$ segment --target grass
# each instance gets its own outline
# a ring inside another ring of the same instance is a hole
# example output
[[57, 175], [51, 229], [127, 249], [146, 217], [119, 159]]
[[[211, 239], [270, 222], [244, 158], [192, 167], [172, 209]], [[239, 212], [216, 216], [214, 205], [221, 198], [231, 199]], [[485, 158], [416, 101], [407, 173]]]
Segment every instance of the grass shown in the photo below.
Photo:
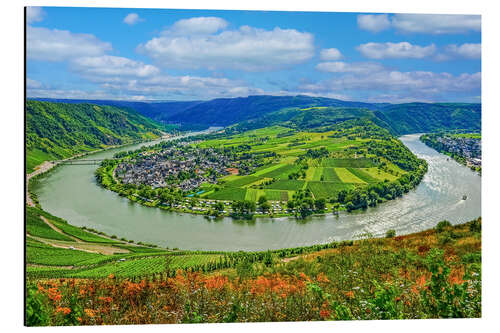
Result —
[[285, 165], [286, 164], [271, 164], [271, 165], [258, 168], [254, 171], [253, 176], [260, 176], [265, 177], [264, 174], [269, 173]]
[[287, 178], [289, 174], [298, 171], [299, 167], [295, 165], [290, 164], [286, 164], [279, 167], [265, 173], [262, 173], [260, 176], [268, 178], [281, 178], [279, 179]]
[[273, 201], [288, 201], [289, 197], [288, 196], [288, 192], [286, 191], [275, 190], [265, 189], [264, 192], [267, 199]]
[[365, 181], [362, 180], [352, 173], [346, 168], [335, 168], [335, 172], [342, 182], [347, 183], [352, 183], [365, 184]]
[[328, 167], [345, 168], [349, 167], [356, 168], [365, 168], [372, 167], [375, 165], [374, 164], [370, 159], [366, 158], [327, 158], [322, 161], [321, 165], [324, 167]]
[[314, 182], [312, 181], [307, 183], [306, 189], [310, 189], [316, 199], [325, 198], [336, 197], [337, 193], [342, 190], [348, 190], [356, 187], [352, 184], [339, 183], [327, 182]]
[[49, 219], [50, 222], [59, 229], [66, 234], [73, 236], [81, 240], [86, 242], [103, 243], [117, 243], [117, 241], [99, 236], [85, 231], [78, 227], [69, 224], [65, 221], [63, 221], [56, 219]]
[[50, 239], [65, 241], [74, 241], [73, 239], [65, 235], [58, 232], [53, 229], [48, 225], [40, 218], [40, 214], [38, 209], [31, 207], [26, 207], [26, 229], [27, 233], [33, 236]]
[[255, 176], [247, 175], [249, 176], [239, 176], [225, 183], [225, 186], [232, 187], [242, 187], [258, 181], [261, 178], [259, 178]]
[[54, 156], [52, 155], [37, 149], [33, 149], [35, 150], [27, 151], [26, 158], [26, 172], [28, 173], [32, 173], [35, 169], [35, 167], [40, 165], [44, 162], [48, 160], [54, 159]]
[[334, 168], [322, 168], [322, 171], [323, 181], [328, 182], [341, 182], [341, 180], [336, 173]]
[[304, 188], [305, 185], [305, 181], [301, 180], [297, 180], [281, 179], [277, 181], [276, 181], [269, 185], [264, 186], [264, 188], [269, 189], [290, 190], [296, 191]]
[[206, 197], [210, 199], [221, 200], [231, 200], [235, 201], [239, 200], [240, 201], [245, 199], [247, 189], [243, 188], [239, 188], [227, 187], [228, 188], [223, 188], [218, 191], [215, 191], [211, 193], [209, 193]]
[[375, 167], [371, 167], [373, 168], [363, 168], [358, 170], [360, 170], [374, 178], [378, 179], [379, 181], [383, 181], [386, 179], [390, 181], [392, 181], [398, 178], [398, 177], [379, 169]]
[[352, 168], [347, 168], [347, 170], [357, 177], [363, 181], [367, 183], [377, 183], [381, 181], [377, 178], [373, 177], [369, 174], [364, 172], [362, 169]]
[[265, 191], [260, 189], [256, 189], [248, 188], [246, 193], [245, 200], [256, 201], [257, 201], [260, 196], [264, 196], [265, 195]]
[[138, 259], [128, 260], [120, 262], [114, 262], [101, 266], [76, 273], [74, 276], [79, 277], [93, 278], [106, 277], [112, 274], [118, 277], [132, 277], [149, 275], [164, 272], [167, 268], [172, 269], [185, 269], [197, 265], [201, 265], [215, 260], [220, 256], [216, 255], [193, 255], [167, 256], [163, 255]]
[[55, 266], [77, 266], [90, 259], [104, 259], [107, 257], [100, 254], [92, 253], [76, 250], [72, 250], [60, 248], [56, 248], [48, 245], [30, 242], [27, 243], [26, 258], [27, 263], [31, 264], [35, 264]]

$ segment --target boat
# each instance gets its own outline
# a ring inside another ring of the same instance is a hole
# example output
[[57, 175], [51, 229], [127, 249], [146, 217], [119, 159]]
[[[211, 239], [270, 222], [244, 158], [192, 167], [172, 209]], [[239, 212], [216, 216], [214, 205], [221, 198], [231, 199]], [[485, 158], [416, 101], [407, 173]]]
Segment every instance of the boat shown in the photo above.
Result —
[[462, 200], [466, 200], [467, 199], [467, 195], [463, 195]]

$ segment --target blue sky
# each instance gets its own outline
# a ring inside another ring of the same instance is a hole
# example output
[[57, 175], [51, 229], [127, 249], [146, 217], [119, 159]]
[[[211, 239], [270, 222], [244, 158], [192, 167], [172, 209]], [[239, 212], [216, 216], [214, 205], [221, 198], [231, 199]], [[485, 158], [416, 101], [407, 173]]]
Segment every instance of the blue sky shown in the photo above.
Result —
[[441, 102], [481, 102], [481, 17], [471, 15], [430, 15], [416, 14], [287, 12], [93, 8], [31, 7], [27, 11], [27, 95], [33, 97], [145, 100], [201, 100], [262, 94], [323, 96], [348, 100], [394, 103], [416, 101]]

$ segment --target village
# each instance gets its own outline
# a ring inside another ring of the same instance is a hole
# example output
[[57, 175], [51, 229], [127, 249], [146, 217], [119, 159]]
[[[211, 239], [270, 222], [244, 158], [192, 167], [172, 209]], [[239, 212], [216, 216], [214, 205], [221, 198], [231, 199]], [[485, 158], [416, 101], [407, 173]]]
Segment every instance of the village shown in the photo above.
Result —
[[147, 185], [156, 188], [170, 186], [176, 187], [185, 192], [191, 191], [199, 187], [204, 183], [209, 183], [216, 184], [217, 178], [232, 173], [238, 172], [235, 167], [238, 163], [227, 154], [217, 151], [213, 148], [201, 149], [184, 146], [179, 147], [175, 146], [161, 151], [157, 151], [141, 152], [133, 159], [119, 163], [115, 170], [115, 175], [123, 184]]
[[462, 138], [443, 136], [436, 139], [440, 144], [442, 144], [445, 150], [453, 154], [457, 154], [465, 158], [467, 166], [481, 167], [481, 139], [477, 138]]

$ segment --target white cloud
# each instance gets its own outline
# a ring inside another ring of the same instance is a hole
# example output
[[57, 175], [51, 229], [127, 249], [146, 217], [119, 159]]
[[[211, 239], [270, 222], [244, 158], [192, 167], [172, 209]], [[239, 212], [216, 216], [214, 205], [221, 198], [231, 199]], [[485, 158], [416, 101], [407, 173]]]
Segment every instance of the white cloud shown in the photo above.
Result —
[[45, 15], [45, 12], [44, 12], [42, 7], [33, 7], [31, 6], [26, 8], [26, 19], [28, 24], [31, 24], [35, 22], [38, 22], [42, 21]]
[[205, 34], [212, 34], [224, 29], [228, 26], [228, 22], [223, 19], [215, 17], [195, 17], [197, 18], [183, 19], [175, 22], [173, 26], [169, 30], [165, 32], [167, 35], [172, 33], [182, 35]]
[[338, 60], [342, 58], [342, 54], [341, 53], [338, 49], [334, 48], [328, 48], [330, 49], [325, 49], [321, 50], [320, 55], [321, 60], [329, 61], [334, 60]]
[[373, 59], [398, 58], [412, 58], [421, 59], [430, 56], [436, 52], [436, 45], [432, 44], [424, 46], [413, 45], [407, 42], [393, 43], [389, 42], [383, 43], [375, 43], [371, 42], [369, 43], [359, 45], [356, 49], [366, 57]]
[[109, 76], [132, 77], [146, 77], [155, 75], [160, 72], [158, 68], [152, 65], [142, 63], [142, 62], [132, 60], [127, 58], [107, 55], [94, 57], [83, 57], [74, 59], [71, 63], [71, 68], [75, 71], [85, 76]]
[[144, 21], [142, 18], [141, 19], [137, 13], [129, 13], [123, 20], [123, 22], [129, 25], [133, 25], [139, 22]]
[[441, 14], [395, 14], [392, 18], [392, 26], [401, 32], [410, 33], [448, 34], [463, 33], [471, 31], [477, 32], [481, 31], [481, 15], [463, 15]]
[[377, 63], [360, 63], [326, 62], [317, 65], [317, 69], [333, 73], [330, 79], [317, 82], [308, 82], [299, 86], [299, 90], [307, 91], [317, 94], [332, 94], [336, 93], [350, 95], [356, 100], [391, 102], [420, 101], [442, 101], [443, 99], [458, 98], [462, 99], [466, 96], [475, 96], [480, 95], [481, 87], [481, 73], [465, 73], [458, 75], [453, 75], [449, 73], [439, 73], [424, 71], [411, 71], [403, 72], [389, 68]]
[[373, 32], [379, 32], [385, 30], [389, 28], [391, 24], [387, 14], [379, 14], [375, 15], [369, 14], [362, 14], [357, 16], [357, 21], [359, 29], [367, 30]]
[[461, 45], [452, 44], [445, 47], [445, 51], [450, 55], [469, 59], [480, 59], [481, 57], [481, 43], [465, 43]]
[[317, 64], [316, 69], [322, 71], [336, 73], [369, 73], [383, 70], [386, 69], [382, 65], [377, 63], [361, 62], [357, 63], [335, 62], [325, 62]]
[[[193, 20], [189, 24], [177, 22], [173, 28], [162, 33], [162, 35], [138, 46], [137, 50], [149, 56], [161, 66], [175, 68], [189, 68], [193, 69], [204, 68], [212, 70], [223, 69], [236, 69], [250, 71], [262, 71], [286, 68], [303, 62], [313, 57], [314, 53], [314, 44], [313, 35], [292, 29], [281, 29], [277, 27], [272, 30], [259, 29], [248, 26], [243, 26], [236, 30], [226, 30], [216, 33], [220, 25], [212, 24], [194, 29]], [[185, 28], [189, 25], [190, 29], [184, 31], [194, 31], [194, 34], [179, 34], [182, 30], [176, 24], [179, 24]]]
[[101, 55], [112, 49], [111, 44], [100, 40], [91, 34], [73, 33], [69, 31], [28, 26], [27, 31], [27, 58], [35, 60], [60, 61], [85, 56], [96, 56]]
[[38, 81], [28, 78], [26, 80], [26, 87], [27, 89], [31, 89], [42, 88], [43, 85]]

